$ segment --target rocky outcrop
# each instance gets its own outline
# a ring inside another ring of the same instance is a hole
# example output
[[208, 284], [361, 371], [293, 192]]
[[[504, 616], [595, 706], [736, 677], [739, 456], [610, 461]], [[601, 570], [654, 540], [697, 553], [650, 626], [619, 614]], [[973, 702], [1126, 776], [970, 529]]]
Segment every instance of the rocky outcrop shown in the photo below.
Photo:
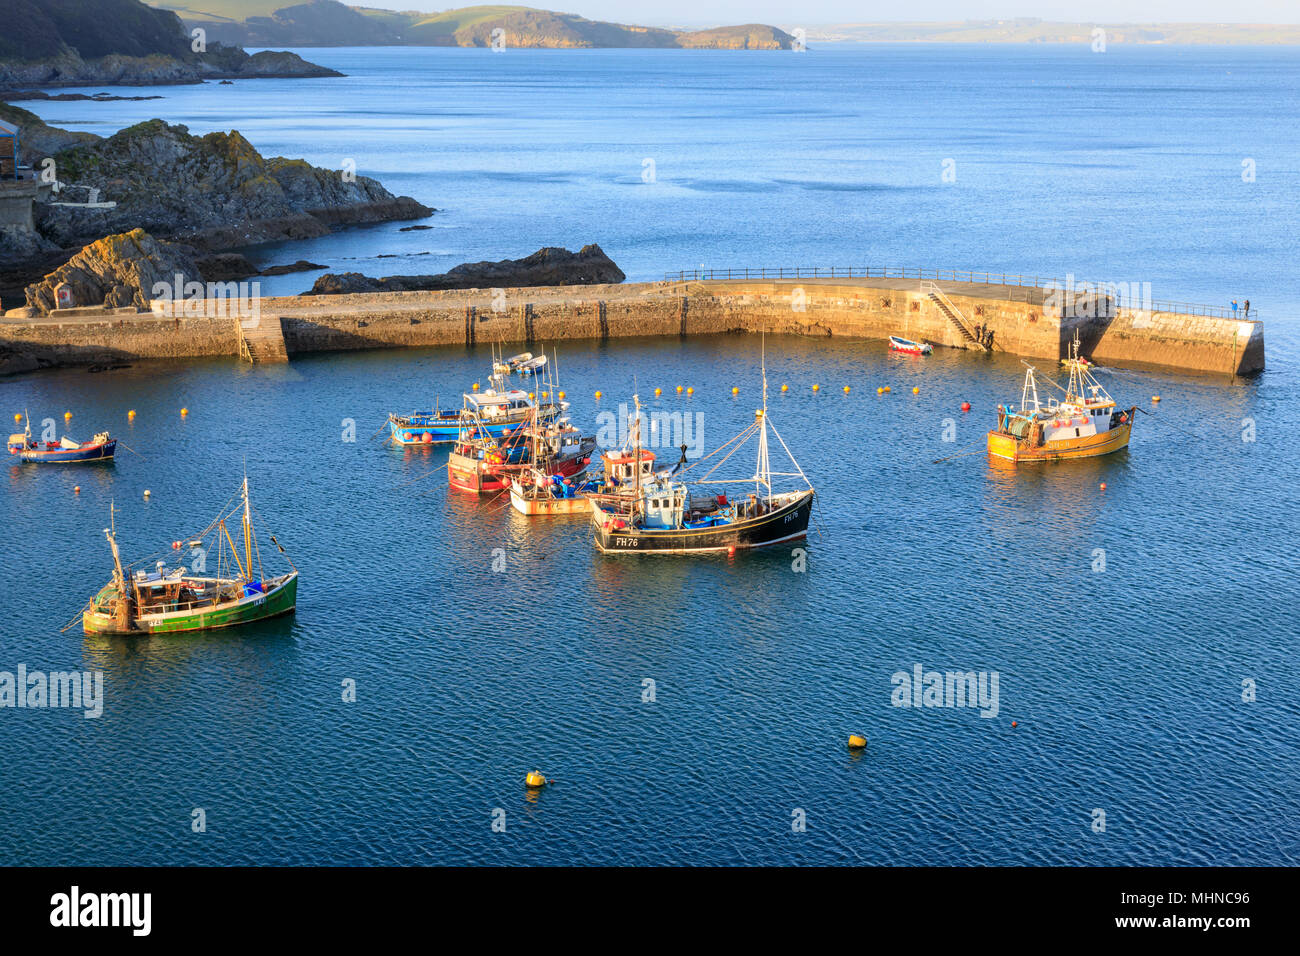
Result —
[[[194, 261], [184, 249], [173, 244], [159, 242], [143, 230], [135, 229], [129, 232], [104, 238], [88, 245], [41, 281], [26, 288], [27, 305], [41, 314], [47, 314], [57, 307], [56, 289], [66, 282], [72, 294], [72, 306], [77, 307], [103, 304], [106, 308], [128, 307], [147, 308], [156, 283], [164, 282], [174, 289], [178, 275], [187, 283], [201, 281], [202, 277]], [[172, 295], [178, 298], [186, 293], [182, 288]]]
[[327, 268], [326, 266], [299, 259], [293, 263], [269, 267], [260, 270], [242, 254], [227, 252], [202, 257], [195, 260], [196, 265], [206, 282], [222, 282], [245, 279], [260, 276], [270, 277], [305, 271], [314, 271]]
[[264, 157], [237, 131], [194, 136], [183, 126], [152, 120], [123, 130], [111, 137], [60, 150], [53, 156], [59, 181], [99, 189], [99, 199], [117, 203], [112, 209], [39, 202], [35, 209], [36, 227], [45, 237], [63, 246], [80, 244], [104, 235], [141, 227], [156, 235], [189, 243], [201, 250], [217, 250], [267, 241], [318, 237], [328, 233], [332, 225], [423, 218], [433, 211], [409, 197], [394, 197], [375, 179], [314, 167], [304, 161]]
[[576, 253], [557, 247], [546, 247], [523, 259], [461, 264], [443, 274], [373, 278], [358, 273], [328, 274], [318, 278], [311, 289], [302, 295], [348, 294], [378, 292], [425, 291], [477, 288], [516, 288], [520, 287], [610, 284], [621, 283], [627, 277], [597, 244], [589, 244]]
[[44, 123], [36, 114], [24, 109], [0, 102], [0, 119], [20, 127], [20, 160], [26, 165], [35, 166], [39, 160], [74, 146], [99, 142], [101, 138], [91, 133], [63, 130]]

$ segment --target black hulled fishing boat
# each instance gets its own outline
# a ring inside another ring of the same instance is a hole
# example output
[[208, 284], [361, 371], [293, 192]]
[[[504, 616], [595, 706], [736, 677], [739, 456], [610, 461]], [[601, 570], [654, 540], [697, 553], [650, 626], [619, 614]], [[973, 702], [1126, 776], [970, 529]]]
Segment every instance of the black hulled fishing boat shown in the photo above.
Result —
[[[753, 423], [714, 452], [689, 466], [684, 456], [674, 469], [653, 474], [647, 481], [639, 470], [634, 470], [632, 493], [617, 497], [591, 496], [594, 546], [605, 553], [683, 554], [725, 552], [763, 547], [806, 537], [815, 492], [767, 415], [766, 378], [764, 369], [763, 385], [764, 407], [756, 412]], [[731, 480], [711, 478], [715, 471], [752, 438], [757, 440], [756, 472], [748, 478]], [[721, 458], [695, 485], [743, 486], [746, 490], [733, 500], [725, 493], [695, 494], [685, 482], [674, 480], [679, 474], [721, 454]], [[789, 458], [796, 471], [788, 473], [771, 472], [769, 458], [769, 429]], [[773, 478], [799, 478], [807, 487], [778, 493], [773, 487]], [[639, 401], [634, 426], [634, 456], [640, 457]]]

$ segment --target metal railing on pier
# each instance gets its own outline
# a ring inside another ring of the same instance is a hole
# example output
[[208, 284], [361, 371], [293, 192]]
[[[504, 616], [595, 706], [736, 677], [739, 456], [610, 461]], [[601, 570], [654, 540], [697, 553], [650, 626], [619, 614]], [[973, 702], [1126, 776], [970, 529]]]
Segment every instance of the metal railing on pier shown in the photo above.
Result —
[[1202, 316], [1258, 321], [1258, 310], [1252, 309], [1248, 315], [1244, 309], [1168, 300], [1149, 300], [1126, 293], [1126, 283], [1085, 282], [1077, 279], [1069, 281], [1057, 277], [1005, 272], [951, 270], [888, 266], [794, 267], [789, 266], [686, 270], [665, 274], [664, 282], [723, 280], [816, 279], [910, 279], [1053, 290], [1079, 298], [1088, 294], [1111, 297], [1119, 308]]

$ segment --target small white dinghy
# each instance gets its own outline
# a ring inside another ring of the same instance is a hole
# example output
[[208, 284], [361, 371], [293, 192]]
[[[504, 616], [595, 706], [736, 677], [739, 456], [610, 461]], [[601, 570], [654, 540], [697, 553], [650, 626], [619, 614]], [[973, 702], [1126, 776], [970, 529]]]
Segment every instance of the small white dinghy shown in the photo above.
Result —
[[510, 371], [518, 371], [523, 364], [533, 360], [533, 354], [530, 352], [525, 352], [509, 357], [504, 363]]
[[920, 355], [930, 354], [932, 351], [932, 346], [927, 343], [919, 343], [892, 335], [889, 339], [889, 345], [891, 350]]

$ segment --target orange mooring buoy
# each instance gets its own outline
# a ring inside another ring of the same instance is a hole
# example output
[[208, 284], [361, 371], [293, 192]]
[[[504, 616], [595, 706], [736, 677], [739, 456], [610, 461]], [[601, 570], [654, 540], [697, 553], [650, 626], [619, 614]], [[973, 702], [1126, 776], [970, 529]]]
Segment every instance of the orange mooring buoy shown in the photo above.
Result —
[[971, 404], [968, 402], [963, 402], [960, 409], [964, 412], [969, 412], [971, 409]]
[[1101, 491], [1105, 491], [1107, 487], [1107, 483], [1103, 482], [1101, 483], [1100, 484], [1100, 489]]
[[1015, 728], [1018, 726], [1018, 722], [1013, 720], [1011, 723], [1011, 727]]

